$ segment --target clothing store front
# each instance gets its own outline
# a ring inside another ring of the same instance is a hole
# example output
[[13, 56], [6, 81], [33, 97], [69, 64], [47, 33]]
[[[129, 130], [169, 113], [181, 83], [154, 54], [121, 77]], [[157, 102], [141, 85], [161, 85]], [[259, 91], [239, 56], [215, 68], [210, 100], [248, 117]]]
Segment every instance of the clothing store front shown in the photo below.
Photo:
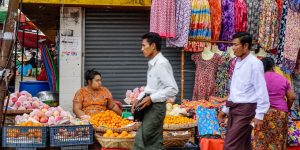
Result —
[[[140, 86], [146, 86], [146, 76], [148, 65], [148, 60], [145, 58], [140, 50], [141, 46], [141, 36], [149, 31], [149, 18], [150, 16], [149, 11], [102, 11], [98, 9], [85, 9], [85, 34], [84, 70], [95, 68], [95, 69], [100, 71], [103, 77], [103, 83], [112, 93], [115, 99], [121, 100], [125, 98], [126, 90], [130, 90]], [[181, 87], [181, 49], [170, 48], [166, 48], [166, 44], [163, 40], [161, 53], [169, 60], [173, 68], [175, 78], [179, 88]], [[184, 98], [191, 99], [194, 80], [194, 64], [191, 60], [190, 54], [186, 53], [185, 56], [185, 71], [184, 94]]]

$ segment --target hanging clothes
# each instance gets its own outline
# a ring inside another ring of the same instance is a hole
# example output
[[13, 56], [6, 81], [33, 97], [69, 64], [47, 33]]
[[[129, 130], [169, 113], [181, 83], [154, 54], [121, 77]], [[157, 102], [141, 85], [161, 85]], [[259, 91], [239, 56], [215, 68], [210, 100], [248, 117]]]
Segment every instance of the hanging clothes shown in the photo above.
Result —
[[289, 8], [295, 12], [300, 12], [300, 0], [289, 0]]
[[174, 0], [152, 0], [151, 10], [150, 19], [150, 32], [155, 32], [159, 34], [160, 36], [164, 37], [168, 37], [172, 38], [176, 36], [176, 31], [175, 12], [175, 5], [176, 5]]
[[199, 134], [201, 137], [205, 135], [221, 135], [219, 123], [218, 122], [217, 113], [216, 109], [212, 108], [207, 108], [200, 106], [198, 106], [196, 110], [196, 115], [198, 122], [198, 126]]
[[[189, 39], [196, 40], [211, 40], [211, 28], [210, 9], [209, 4], [207, 0], [192, 0], [192, 12], [190, 24]], [[194, 41], [189, 41], [187, 47], [185, 47], [185, 50], [191, 52], [201, 52], [207, 45], [207, 43]]]
[[176, 37], [172, 38], [167, 38], [166, 42], [166, 46], [169, 47], [183, 47], [187, 45], [189, 32], [189, 28], [191, 13], [191, 4], [189, 0], [176, 0]]
[[[232, 40], [232, 37], [235, 33], [235, 28], [234, 9], [234, 0], [222, 0], [222, 16], [221, 29], [220, 40], [227, 41]], [[230, 46], [227, 44], [219, 44], [219, 49], [223, 51], [226, 51], [228, 46]]]
[[235, 0], [234, 6], [235, 16], [235, 32], [245, 32], [247, 28], [247, 8], [246, 4], [244, 0]]
[[276, 60], [275, 61], [277, 65], [282, 64], [284, 51], [285, 37], [286, 26], [287, 14], [287, 10], [288, 0], [283, 0], [283, 4], [281, 18], [280, 25], [279, 36], [277, 52]]
[[212, 34], [211, 39], [214, 41], [219, 40], [220, 33], [221, 29], [222, 13], [221, 0], [209, 0], [210, 9], [211, 21], [211, 26]]
[[257, 41], [258, 37], [259, 25], [260, 8], [260, 4], [259, 0], [245, 0], [247, 7], [247, 32], [251, 34], [253, 38], [253, 40]]
[[262, 2], [261, 0], [261, 4], [260, 11], [261, 9], [260, 16], [259, 30], [258, 43], [260, 44], [261, 48], [265, 49], [267, 51], [277, 48], [278, 42], [278, 8], [277, 4], [275, 0], [263, 0]]
[[214, 54], [212, 58], [209, 60], [204, 60], [202, 57], [201, 53], [196, 53], [191, 56], [196, 65], [195, 80], [192, 100], [201, 100], [207, 98], [208, 96], [212, 96], [215, 95], [216, 85], [216, 81], [215, 83], [216, 77], [216, 73], [218, 68], [223, 62], [221, 56], [218, 54]]
[[278, 13], [278, 18], [280, 22], [282, 15], [283, 7], [284, 3], [283, 5], [284, 1], [285, 0], [275, 0], [277, 1]]
[[228, 74], [230, 66], [230, 62], [231, 58], [230, 59], [230, 54], [226, 52], [223, 52], [223, 54], [221, 56], [224, 62], [220, 65], [217, 71], [216, 78], [216, 86], [217, 84], [216, 92], [216, 96], [218, 97], [222, 97], [222, 98], [227, 96], [229, 92], [228, 82], [229, 78], [229, 74]]
[[300, 21], [300, 13], [294, 12], [290, 9], [288, 9], [287, 19], [286, 26], [285, 42], [284, 47], [283, 61], [282, 66], [282, 70], [287, 73], [290, 74], [292, 73], [295, 67], [298, 55], [300, 48], [300, 39], [300, 27], [299, 29]]

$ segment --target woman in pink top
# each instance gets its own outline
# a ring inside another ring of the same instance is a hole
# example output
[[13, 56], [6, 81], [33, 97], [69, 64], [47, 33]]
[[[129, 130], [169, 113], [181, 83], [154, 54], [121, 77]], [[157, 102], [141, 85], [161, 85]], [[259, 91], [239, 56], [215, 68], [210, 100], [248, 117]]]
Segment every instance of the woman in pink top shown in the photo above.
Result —
[[254, 130], [253, 149], [257, 149], [270, 150], [268, 149], [285, 150], [286, 148], [286, 143], [287, 135], [288, 127], [287, 129], [288, 119], [288, 112], [292, 105], [295, 98], [295, 95], [288, 80], [282, 76], [274, 72], [275, 64], [273, 58], [267, 57], [262, 59], [263, 65], [264, 65], [265, 77], [266, 82], [269, 95], [270, 104], [270, 108], [268, 112], [264, 117], [263, 129], [259, 130]]

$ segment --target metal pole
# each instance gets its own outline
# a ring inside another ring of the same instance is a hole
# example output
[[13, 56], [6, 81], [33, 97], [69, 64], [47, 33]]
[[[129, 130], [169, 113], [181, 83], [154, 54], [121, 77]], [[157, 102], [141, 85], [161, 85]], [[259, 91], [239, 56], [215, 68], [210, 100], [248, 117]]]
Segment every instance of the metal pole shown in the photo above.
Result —
[[38, 39], [39, 41], [38, 37], [39, 39], [38, 33], [39, 35], [39, 29], [37, 29], [36, 33], [37, 31], [37, 35], [36, 39], [37, 37], [36, 42], [36, 62], [35, 60], [36, 66], [36, 78], [37, 80], [38, 66]]
[[25, 49], [24, 44], [24, 30], [25, 26], [23, 24], [22, 35], [22, 59], [21, 72], [21, 81], [23, 81], [23, 75], [24, 77], [23, 73], [23, 69], [24, 55], [24, 47]]

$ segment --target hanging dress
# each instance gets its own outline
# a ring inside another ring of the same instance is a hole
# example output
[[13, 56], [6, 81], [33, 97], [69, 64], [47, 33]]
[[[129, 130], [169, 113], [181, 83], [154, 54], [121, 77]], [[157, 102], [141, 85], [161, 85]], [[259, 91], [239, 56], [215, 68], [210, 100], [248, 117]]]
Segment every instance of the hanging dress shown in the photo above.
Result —
[[228, 86], [229, 74], [228, 74], [230, 66], [230, 62], [231, 58], [230, 59], [230, 54], [226, 52], [223, 52], [221, 56], [223, 60], [223, 62], [218, 68], [216, 78], [216, 84], [217, 88], [216, 89], [216, 94], [214, 94], [218, 97], [223, 97], [221, 98], [228, 96], [229, 92], [228, 90], [229, 88]]
[[257, 41], [258, 37], [259, 26], [260, 4], [259, 0], [245, 0], [247, 7], [247, 32], [251, 34], [253, 39], [253, 40]]
[[[234, 22], [235, 24], [234, 9], [234, 0], [222, 0], [222, 18], [221, 29], [220, 40], [227, 41], [232, 40], [232, 37], [235, 33]], [[227, 44], [219, 44], [219, 49], [223, 51], [226, 51], [228, 46], [230, 46]]]
[[209, 0], [210, 9], [211, 21], [211, 29], [212, 33], [211, 38], [213, 41], [219, 40], [219, 38], [221, 30], [222, 13], [221, 0]]
[[212, 96], [215, 95], [216, 86], [216, 82], [215, 82], [217, 70], [219, 66], [223, 63], [222, 60], [221, 56], [217, 54], [214, 54], [212, 58], [209, 60], [204, 60], [202, 57], [201, 53], [196, 53], [191, 56], [196, 65], [195, 80], [192, 100], [201, 100], [207, 98], [208, 96]]
[[[211, 40], [211, 25], [210, 12], [210, 8], [209, 4], [207, 0], [192, 0], [192, 12], [190, 24], [189, 39], [194, 40]], [[196, 41], [189, 41], [187, 47], [185, 47], [185, 51], [194, 52], [199, 52], [203, 51], [204, 47], [206, 47], [208, 43]]]
[[283, 0], [283, 4], [281, 17], [280, 24], [279, 37], [278, 44], [277, 53], [275, 61], [277, 65], [282, 64], [283, 60], [284, 49], [285, 39], [286, 24], [287, 16], [287, 10], [288, 0]]
[[235, 7], [235, 32], [245, 32], [247, 28], [247, 8], [246, 4], [244, 0], [235, 0], [234, 9]]
[[150, 21], [150, 32], [154, 32], [159, 34], [160, 36], [165, 37], [175, 37], [176, 35], [176, 31], [175, 12], [175, 0], [152, 0], [151, 10]]
[[279, 30], [278, 21], [278, 8], [277, 4], [275, 0], [263, 0], [262, 2], [261, 0], [261, 5], [260, 9], [261, 11], [260, 16], [259, 31], [258, 42], [263, 49], [267, 51], [273, 50], [273, 49], [277, 48], [278, 42], [278, 28]]
[[300, 26], [299, 28], [300, 22], [300, 13], [294, 11], [290, 9], [288, 9], [287, 19], [286, 26], [285, 37], [284, 52], [283, 57], [282, 70], [287, 73], [290, 74], [292, 73], [296, 65], [296, 63], [298, 55], [300, 48]]
[[176, 0], [176, 37], [172, 38], [167, 38], [166, 42], [166, 46], [169, 47], [183, 47], [187, 45], [189, 32], [189, 28], [191, 13], [191, 4], [189, 0]]

